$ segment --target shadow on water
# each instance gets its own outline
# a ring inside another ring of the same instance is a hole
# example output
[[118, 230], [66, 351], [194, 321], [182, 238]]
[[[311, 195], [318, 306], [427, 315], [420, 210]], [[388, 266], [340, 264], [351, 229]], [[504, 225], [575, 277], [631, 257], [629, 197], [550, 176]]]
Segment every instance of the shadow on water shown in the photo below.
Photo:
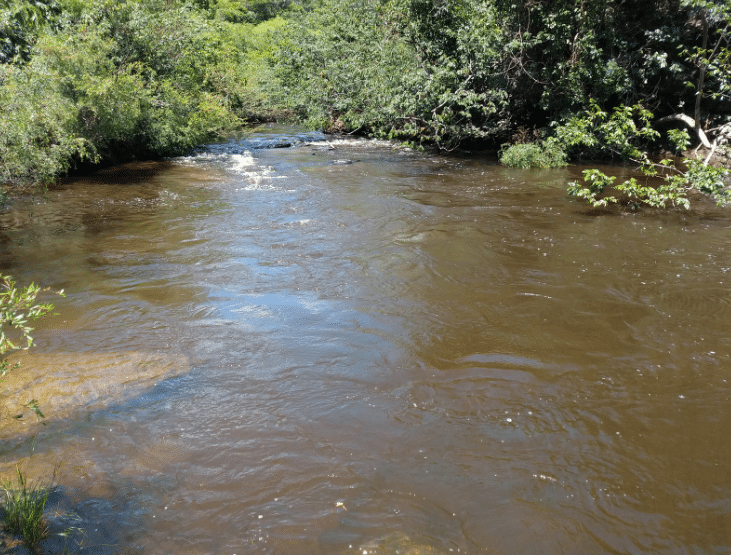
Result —
[[[82, 176], [61, 179], [47, 191], [14, 198], [11, 209], [0, 211], [0, 265], [7, 274], [17, 265], [24, 265], [31, 256], [50, 255], [47, 249], [60, 236], [70, 233], [83, 233], [94, 235], [113, 228], [127, 218], [144, 215], [151, 217], [164, 201], [160, 196], [160, 185], [156, 180], [160, 175], [170, 171], [172, 162], [131, 162], [123, 166], [100, 169]], [[9, 248], [10, 243], [17, 248]], [[24, 252], [22, 246], [28, 247]]]
[[130, 162], [126, 164], [96, 169], [60, 179], [48, 187], [52, 191], [62, 190], [88, 183], [122, 186], [141, 185], [147, 184], [154, 180], [161, 173], [169, 170], [175, 163], [163, 160], [161, 161], [146, 161]]
[[[0, 476], [13, 477], [18, 466], [24, 471], [31, 485], [38, 483], [54, 484], [44, 514], [49, 536], [34, 550], [24, 547], [19, 538], [3, 537], [6, 542], [4, 553], [20, 555], [42, 553], [77, 555], [115, 555], [144, 553], [145, 531], [151, 519], [165, 520], [167, 505], [179, 484], [174, 465], [180, 462], [182, 450], [164, 436], [151, 447], [127, 447], [136, 454], [119, 466], [95, 457], [93, 446], [101, 449], [115, 441], [115, 430], [127, 414], [168, 402], [180, 386], [181, 376], [161, 380], [154, 385], [137, 389], [138, 395], [121, 400], [119, 394], [105, 403], [92, 403], [71, 413], [62, 406], [45, 406], [48, 416], [47, 425], [27, 425], [25, 434], [17, 434], [12, 441], [3, 440], [1, 445]], [[84, 458], [78, 458], [77, 452], [91, 448]], [[59, 449], [59, 439], [64, 441]]]
[[74, 555], [131, 555], [144, 552], [134, 547], [135, 534], [129, 534], [130, 530], [139, 529], [144, 519], [140, 512], [137, 496], [131, 496], [124, 484], [117, 484], [114, 490], [107, 490], [98, 497], [92, 497], [78, 489], [71, 489], [60, 485], [55, 488], [47, 501], [45, 517], [49, 535], [34, 548], [27, 548], [19, 538], [4, 537], [3, 553], [10, 555], [33, 555], [40, 553]]

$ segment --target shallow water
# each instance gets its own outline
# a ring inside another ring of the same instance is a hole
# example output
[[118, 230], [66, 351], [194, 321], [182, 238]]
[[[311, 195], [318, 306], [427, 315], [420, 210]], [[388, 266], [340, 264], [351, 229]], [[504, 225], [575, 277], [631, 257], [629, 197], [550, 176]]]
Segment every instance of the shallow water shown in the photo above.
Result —
[[[216, 554], [473, 553], [500, 554], [728, 554], [731, 550], [731, 290], [731, 216], [698, 198], [692, 211], [595, 211], [566, 196], [566, 184], [582, 170], [514, 171], [485, 159], [417, 153], [382, 143], [269, 128], [248, 138], [208, 147], [190, 157], [111, 168], [61, 185], [42, 199], [19, 201], [0, 217], [0, 269], [23, 283], [36, 282], [66, 291], [66, 298], [51, 298], [60, 314], [37, 323], [35, 350], [21, 358], [49, 424], [7, 425], [1, 461], [7, 472], [20, 460], [37, 475], [61, 464], [55, 530], [70, 523], [79, 528], [65, 546], [72, 553]], [[22, 382], [10, 395], [26, 401]]]

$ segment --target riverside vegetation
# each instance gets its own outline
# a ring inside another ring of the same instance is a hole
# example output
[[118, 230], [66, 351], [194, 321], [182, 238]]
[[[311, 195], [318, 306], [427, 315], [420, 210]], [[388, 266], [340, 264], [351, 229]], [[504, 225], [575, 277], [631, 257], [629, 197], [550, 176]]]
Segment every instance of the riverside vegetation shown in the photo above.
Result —
[[27, 474], [20, 467], [16, 467], [16, 481], [4, 480], [0, 486], [5, 492], [3, 505], [5, 513], [3, 519], [4, 528], [6, 533], [22, 537], [25, 544], [31, 548], [35, 546], [48, 535], [48, 526], [44, 518], [44, 512], [49, 498], [54, 489], [53, 480], [48, 483], [40, 482], [33, 484], [29, 483]]
[[[289, 117], [329, 131], [387, 138], [422, 147], [499, 150], [502, 163], [520, 167], [557, 167], [576, 160], [612, 159], [638, 167], [638, 175], [622, 183], [598, 170], [586, 170], [583, 182], [570, 183], [568, 192], [598, 207], [612, 204], [689, 207], [689, 193], [696, 191], [721, 204], [731, 201], [727, 170], [731, 132], [731, 0], [233, 0], [0, 0], [0, 197], [38, 184], [46, 185], [67, 172], [89, 166], [186, 153], [198, 145], [258, 121]], [[8, 371], [5, 352], [32, 344], [28, 319], [48, 313], [53, 307], [35, 303], [39, 288], [18, 289], [10, 277], [0, 277], [0, 374]], [[31, 486], [19, 470], [16, 483], [4, 482], [6, 526], [36, 543], [44, 532], [42, 516], [49, 489]], [[42, 419], [39, 404], [32, 399], [22, 405]], [[13, 328], [20, 339], [12, 339], [6, 328]]]
[[[34, 283], [24, 288], [18, 288], [15, 281], [9, 276], [0, 276], [0, 376], [5, 376], [9, 371], [17, 369], [18, 364], [10, 368], [5, 357], [8, 353], [18, 349], [29, 349], [33, 343], [29, 321], [38, 319], [53, 310], [53, 305], [49, 303], [36, 303], [38, 295], [45, 291]], [[4, 514], [2, 519], [6, 533], [20, 535], [28, 546], [35, 546], [47, 533], [47, 527], [43, 518], [45, 507], [53, 488], [51, 484], [41, 482], [31, 485], [26, 474], [20, 467], [16, 467], [16, 483], [9, 479], [0, 482], [0, 488], [5, 492], [2, 503]], [[18, 400], [19, 406], [34, 412], [39, 419], [45, 418], [38, 403], [34, 398], [25, 402]], [[16, 419], [23, 419], [26, 415], [22, 411], [12, 416]]]
[[[569, 192], [597, 206], [620, 201], [630, 205], [687, 206], [690, 187], [724, 204], [730, 197], [726, 170], [712, 166], [713, 159], [724, 160], [731, 134], [731, 0], [578, 1], [450, 0], [131, 0], [1, 0], [0, 15], [0, 181], [10, 187], [49, 182], [73, 168], [134, 158], [176, 155], [253, 121], [289, 116], [327, 130], [390, 138], [418, 146], [434, 146], [441, 149], [501, 147], [501, 160], [508, 165], [554, 167], [578, 159], [610, 158], [636, 164], [645, 176], [615, 186], [611, 177], [590, 171], [582, 184], [570, 184]], [[694, 143], [705, 147], [704, 154], [651, 162], [650, 152], [682, 152]], [[620, 191], [620, 197], [605, 194], [607, 187]]]

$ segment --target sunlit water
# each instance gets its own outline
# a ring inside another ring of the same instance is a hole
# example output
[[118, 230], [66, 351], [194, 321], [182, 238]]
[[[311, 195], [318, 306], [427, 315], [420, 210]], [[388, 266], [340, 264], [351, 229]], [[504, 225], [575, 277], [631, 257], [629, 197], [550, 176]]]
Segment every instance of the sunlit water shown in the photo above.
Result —
[[[66, 298], [48, 296], [59, 315], [37, 323], [36, 346], [7, 385], [6, 412], [27, 393], [42, 402], [49, 425], [7, 423], [1, 462], [8, 473], [19, 460], [38, 475], [60, 465], [52, 530], [75, 527], [65, 545], [70, 553], [216, 554], [601, 554], [730, 554], [731, 543], [731, 214], [696, 198], [691, 212], [594, 211], [566, 195], [566, 186], [581, 170], [513, 171], [486, 159], [417, 153], [384, 143], [270, 129], [248, 138], [209, 147], [190, 157], [114, 168], [64, 184], [41, 199], [19, 201], [0, 215], [0, 269], [25, 284], [33, 281], [66, 291]], [[55, 534], [45, 546], [60, 550], [66, 541]]]

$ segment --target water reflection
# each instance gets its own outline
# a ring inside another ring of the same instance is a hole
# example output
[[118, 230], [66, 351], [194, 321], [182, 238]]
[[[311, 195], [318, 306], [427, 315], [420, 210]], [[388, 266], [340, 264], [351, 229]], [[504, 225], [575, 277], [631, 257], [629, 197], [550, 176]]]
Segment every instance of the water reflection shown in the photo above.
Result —
[[[2, 262], [22, 282], [34, 280], [69, 291], [56, 318], [40, 324], [36, 364], [43, 374], [58, 376], [49, 357], [77, 356], [81, 388], [94, 389], [94, 372], [85, 372], [82, 358], [138, 351], [157, 360], [184, 360], [175, 372], [107, 406], [91, 401], [87, 419], [38, 435], [36, 453], [54, 453], [75, 471], [64, 477], [64, 486], [96, 500], [105, 489], [124, 492], [128, 544], [143, 553], [345, 553], [356, 550], [389, 553], [725, 553], [731, 546], [728, 492], [731, 448], [724, 438], [731, 421], [727, 367], [731, 353], [728, 214], [706, 204], [689, 213], [595, 211], [566, 197], [564, 186], [581, 168], [543, 172], [511, 171], [484, 160], [427, 155], [370, 142], [269, 129], [265, 133], [204, 149], [194, 156], [121, 173], [109, 184], [102, 173], [49, 192], [49, 203], [22, 204], [2, 215]], [[27, 446], [6, 448], [7, 464], [27, 453]]]

